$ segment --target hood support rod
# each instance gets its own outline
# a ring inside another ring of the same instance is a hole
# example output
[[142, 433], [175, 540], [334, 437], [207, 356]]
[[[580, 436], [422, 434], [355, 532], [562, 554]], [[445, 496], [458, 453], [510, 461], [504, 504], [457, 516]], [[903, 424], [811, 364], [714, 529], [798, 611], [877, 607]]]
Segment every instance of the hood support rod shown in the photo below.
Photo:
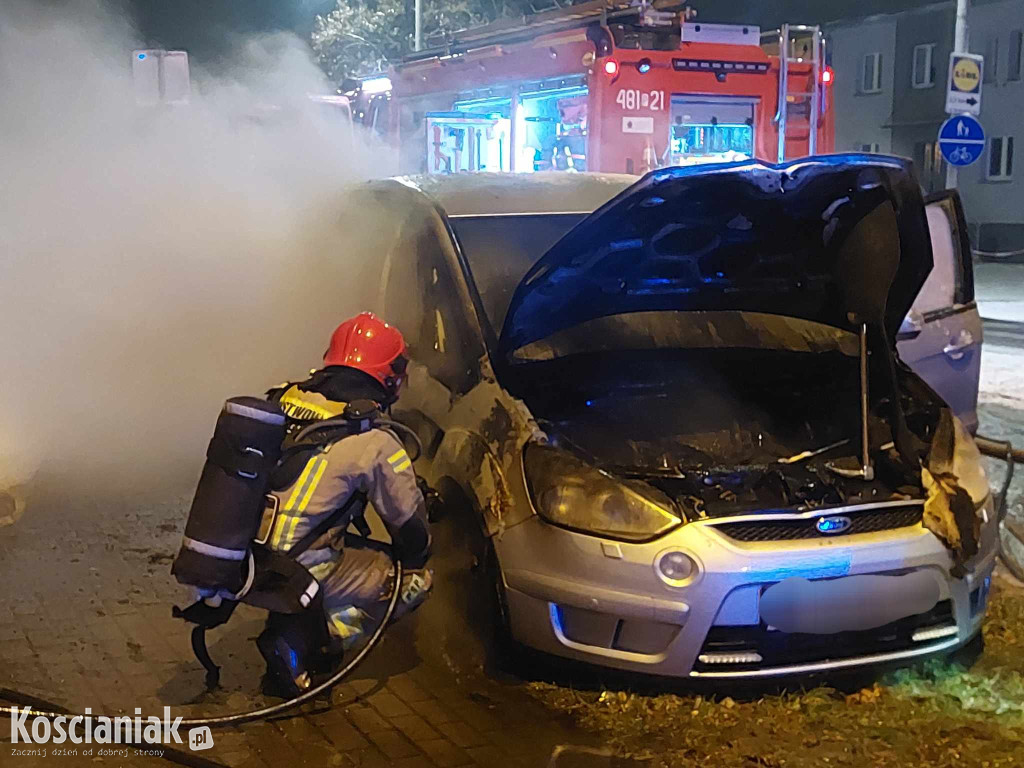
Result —
[[860, 346], [859, 360], [860, 364], [860, 466], [856, 469], [836, 466], [832, 461], [825, 464], [825, 469], [842, 477], [855, 477], [869, 481], [874, 479], [874, 469], [871, 465], [871, 449], [870, 436], [867, 431], [867, 423], [870, 409], [868, 405], [867, 390], [867, 323], [861, 323], [859, 336]]
[[859, 361], [860, 433], [861, 452], [859, 468], [850, 468], [838, 466], [831, 462], [826, 464], [826, 468], [832, 472], [842, 477], [862, 479], [866, 481], [874, 480], [874, 469], [871, 463], [869, 435], [869, 408], [867, 324], [862, 322], [859, 329]]
[[859, 337], [860, 394], [862, 460], [861, 475], [864, 480], [870, 481], [874, 479], [874, 469], [871, 465], [869, 435], [869, 407], [868, 372], [867, 323], [861, 323]]

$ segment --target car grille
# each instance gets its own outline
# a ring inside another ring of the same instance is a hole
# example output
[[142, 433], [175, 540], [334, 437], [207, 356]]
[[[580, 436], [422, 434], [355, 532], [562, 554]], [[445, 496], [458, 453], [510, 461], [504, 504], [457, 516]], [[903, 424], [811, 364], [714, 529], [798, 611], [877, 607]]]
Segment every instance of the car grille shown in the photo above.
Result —
[[[765, 542], [819, 538], [825, 535], [817, 530], [816, 523], [820, 517], [832, 517], [826, 509], [819, 517], [789, 520], [748, 520], [740, 522], [718, 524], [712, 527], [735, 540], [749, 542]], [[917, 525], [922, 521], [922, 505], [908, 506], [869, 509], [845, 515], [851, 522], [850, 527], [840, 533], [830, 534], [834, 536], [876, 532]]]
[[832, 661], [869, 655], [896, 652], [923, 645], [925, 641], [914, 642], [913, 635], [918, 630], [955, 624], [953, 617], [951, 600], [940, 601], [931, 611], [902, 619], [874, 629], [821, 635], [797, 633], [786, 633], [769, 629], [763, 622], [756, 626], [712, 626], [702, 647], [700, 654], [724, 654], [756, 653], [762, 658], [760, 662], [731, 664], [716, 663], [710, 664], [697, 660], [692, 668], [696, 672], [755, 670], [772, 667]]

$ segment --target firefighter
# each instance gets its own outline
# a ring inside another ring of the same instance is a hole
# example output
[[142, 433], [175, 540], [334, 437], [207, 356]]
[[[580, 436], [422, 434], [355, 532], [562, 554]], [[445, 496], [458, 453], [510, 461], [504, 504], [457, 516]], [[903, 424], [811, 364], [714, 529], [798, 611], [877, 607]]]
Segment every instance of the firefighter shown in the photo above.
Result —
[[[404, 571], [395, 617], [407, 614], [423, 602], [432, 586], [432, 572], [425, 569], [431, 546], [424, 499], [409, 456], [397, 435], [385, 428], [371, 428], [286, 459], [277, 471], [288, 480], [273, 484], [278, 512], [266, 546], [283, 555], [341, 510], [348, 510], [336, 525], [317, 537], [296, 559], [320, 584], [329, 641], [326, 658], [333, 660], [373, 630], [382, 617], [391, 593], [393, 563], [386, 553], [368, 546], [343, 546], [348, 520], [359, 519], [367, 503], [371, 504], [392, 538], [394, 549], [403, 562]], [[267, 392], [269, 399], [278, 403], [289, 419], [290, 434], [317, 421], [342, 415], [348, 402], [372, 401], [382, 413], [396, 401], [405, 374], [405, 342], [400, 332], [367, 311], [342, 323], [333, 333], [321, 367], [303, 382], [286, 384]], [[275, 624], [273, 613], [257, 643], [267, 662], [272, 685], [293, 695], [311, 685], [308, 672], [314, 661], [297, 657], [296, 646]]]

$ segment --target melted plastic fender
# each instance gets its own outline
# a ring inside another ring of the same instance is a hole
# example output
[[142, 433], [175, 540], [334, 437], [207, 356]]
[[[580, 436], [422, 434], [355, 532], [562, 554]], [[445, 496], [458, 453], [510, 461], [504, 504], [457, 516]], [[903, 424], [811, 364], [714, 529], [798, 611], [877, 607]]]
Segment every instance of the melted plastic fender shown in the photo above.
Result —
[[981, 520], [977, 510], [991, 492], [981, 462], [981, 454], [967, 430], [948, 408], [943, 408], [925, 465], [922, 469], [922, 483], [927, 493], [924, 509], [923, 522], [926, 528], [936, 534], [952, 552], [954, 563], [951, 573], [958, 577], [964, 574], [964, 563], [978, 553], [981, 528]]
[[439, 425], [475, 425], [474, 430], [461, 426], [446, 430], [434, 456], [430, 472], [433, 478], [452, 477], [470, 497], [470, 501], [483, 518], [485, 532], [490, 536], [498, 535], [506, 528], [519, 523], [531, 516], [532, 512], [527, 504], [515, 504], [516, 499], [527, 499], [521, 464], [522, 449], [528, 441], [546, 439], [524, 403], [513, 397], [496, 382], [487, 362], [481, 361], [481, 381], [463, 396], [454, 399]]

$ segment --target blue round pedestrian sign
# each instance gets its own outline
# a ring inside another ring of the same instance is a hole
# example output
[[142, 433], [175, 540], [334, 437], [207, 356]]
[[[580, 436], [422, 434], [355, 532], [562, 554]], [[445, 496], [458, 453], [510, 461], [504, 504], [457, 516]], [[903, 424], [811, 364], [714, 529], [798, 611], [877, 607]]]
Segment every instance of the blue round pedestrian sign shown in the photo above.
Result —
[[967, 166], [978, 160], [984, 150], [985, 136], [982, 126], [977, 119], [969, 115], [956, 115], [946, 120], [939, 129], [938, 140], [940, 149], [944, 158], [953, 166]]

